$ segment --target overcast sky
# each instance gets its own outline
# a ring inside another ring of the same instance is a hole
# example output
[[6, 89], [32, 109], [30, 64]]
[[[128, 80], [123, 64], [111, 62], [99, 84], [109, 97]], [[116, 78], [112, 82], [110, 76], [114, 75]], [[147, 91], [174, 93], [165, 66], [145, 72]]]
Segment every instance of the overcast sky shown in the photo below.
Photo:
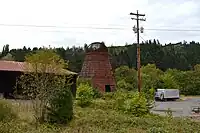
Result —
[[[200, 1], [198, 0], [130, 0], [2, 0], [0, 2], [0, 49], [5, 44], [10, 44], [10, 48], [19, 48], [25, 45], [29, 47], [40, 46], [49, 46], [49, 45], [57, 47], [63, 46], [64, 47], [76, 45], [81, 47], [85, 43], [90, 43], [94, 41], [103, 41], [108, 45], [123, 45], [127, 42], [128, 43], [136, 42], [136, 37], [131, 28], [137, 23], [131, 19], [130, 12], [135, 12], [139, 9], [139, 13], [146, 14], [146, 21], [141, 23], [145, 30], [143, 34], [141, 34], [141, 40], [154, 39], [159, 39], [161, 43], [176, 42], [185, 40], [189, 41], [193, 40], [198, 41], [200, 40], [200, 31], [183, 31], [179, 32], [165, 31], [161, 31], [147, 30], [150, 29], [190, 29], [188, 30], [200, 29]], [[2, 26], [1, 24], [14, 25], [24, 25], [47, 26], [58, 26], [56, 27], [28, 27]], [[115, 29], [94, 29], [96, 28], [113, 28]], [[76, 28], [78, 27], [89, 27], [87, 28]], [[115, 28], [122, 28], [121, 30]], [[68, 28], [73, 27], [75, 28]]]

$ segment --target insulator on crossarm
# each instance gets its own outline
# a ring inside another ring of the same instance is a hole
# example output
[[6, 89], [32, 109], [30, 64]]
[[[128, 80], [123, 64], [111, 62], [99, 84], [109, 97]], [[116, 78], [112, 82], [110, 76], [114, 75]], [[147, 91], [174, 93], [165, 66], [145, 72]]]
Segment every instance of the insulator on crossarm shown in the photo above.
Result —
[[134, 33], [137, 33], [137, 29], [134, 25], [133, 29]]
[[140, 29], [141, 33], [144, 33], [144, 28], [142, 26]]

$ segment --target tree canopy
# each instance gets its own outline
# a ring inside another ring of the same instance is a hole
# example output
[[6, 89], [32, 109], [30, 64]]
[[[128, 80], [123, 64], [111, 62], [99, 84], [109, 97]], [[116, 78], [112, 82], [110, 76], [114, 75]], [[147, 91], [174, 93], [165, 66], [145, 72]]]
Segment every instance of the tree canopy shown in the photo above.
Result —
[[[155, 40], [150, 40], [141, 43], [141, 64], [143, 65], [147, 65], [148, 63], [155, 64], [158, 68], [162, 70], [166, 70], [169, 68], [181, 70], [189, 70], [193, 69], [196, 64], [200, 64], [200, 44], [197, 42], [193, 41], [188, 43], [184, 42], [185, 43], [179, 42], [174, 44], [170, 44], [172, 43], [162, 45], [159, 41], [154, 39]], [[129, 67], [130, 68], [135, 68], [136, 66], [136, 44], [133, 44], [129, 45], [127, 44], [123, 46], [112, 46], [108, 47], [108, 50], [112, 60], [111, 63], [113, 67], [114, 68], [125, 65]], [[63, 58], [66, 62], [69, 61], [68, 65], [69, 69], [76, 72], [80, 72], [84, 58], [85, 52], [86, 52], [89, 45], [85, 44], [84, 47], [76, 47], [74, 46], [70, 48], [65, 48], [61, 47], [59, 48], [55, 48], [57, 54]], [[7, 44], [3, 47], [3, 51], [2, 51], [0, 56], [1, 58], [5, 56], [9, 53], [12, 55], [13, 60], [18, 61], [24, 61], [25, 59], [26, 54], [33, 53], [37, 51], [42, 49], [42, 47], [40, 48], [35, 47], [31, 49], [24, 46], [23, 48], [13, 49], [9, 49], [9, 45]], [[108, 43], [107, 46], [109, 45]]]

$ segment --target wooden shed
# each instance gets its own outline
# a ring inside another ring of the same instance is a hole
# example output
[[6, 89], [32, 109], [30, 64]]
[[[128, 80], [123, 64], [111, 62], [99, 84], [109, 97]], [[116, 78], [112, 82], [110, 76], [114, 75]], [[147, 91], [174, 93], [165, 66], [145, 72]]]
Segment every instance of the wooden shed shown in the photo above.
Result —
[[[25, 72], [27, 71], [26, 68], [26, 63], [24, 62], [6, 61], [0, 60], [0, 93], [3, 93], [5, 98], [10, 98], [14, 91], [14, 86], [15, 88], [17, 78]], [[65, 69], [63, 69], [62, 74], [66, 75], [66, 77], [70, 77], [71, 80], [69, 81], [72, 83], [71, 88], [72, 93], [75, 97], [76, 93], [76, 85], [77, 73], [75, 73]]]

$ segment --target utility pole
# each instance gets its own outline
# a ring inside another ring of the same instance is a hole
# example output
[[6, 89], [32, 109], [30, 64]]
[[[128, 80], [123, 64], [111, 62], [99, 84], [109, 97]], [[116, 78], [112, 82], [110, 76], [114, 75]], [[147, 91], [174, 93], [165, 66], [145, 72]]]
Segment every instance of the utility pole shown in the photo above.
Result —
[[144, 17], [146, 15], [144, 14], [139, 14], [137, 9], [137, 13], [132, 13], [131, 11], [130, 15], [134, 15], [137, 17], [135, 18], [131, 18], [132, 20], [136, 20], [137, 23], [136, 28], [134, 25], [133, 30], [136, 34], [137, 32], [137, 69], [138, 75], [136, 76], [138, 76], [137, 80], [138, 90], [139, 94], [141, 91], [141, 73], [140, 68], [141, 68], [140, 53], [140, 44], [139, 39], [140, 35], [139, 37], [139, 32], [143, 33], [144, 28], [143, 27], [139, 28], [139, 21], [146, 21], [146, 19], [140, 18], [139, 18], [140, 16]]

